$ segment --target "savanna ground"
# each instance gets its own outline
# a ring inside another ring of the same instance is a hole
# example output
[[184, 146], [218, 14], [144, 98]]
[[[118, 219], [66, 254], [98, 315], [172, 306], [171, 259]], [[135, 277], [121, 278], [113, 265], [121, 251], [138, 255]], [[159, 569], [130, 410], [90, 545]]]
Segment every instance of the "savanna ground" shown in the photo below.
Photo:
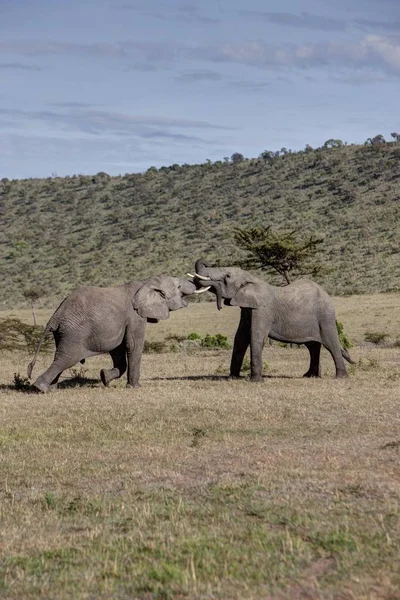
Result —
[[[400, 598], [400, 455], [400, 345], [400, 295], [386, 294], [335, 299], [338, 317], [355, 346], [349, 351], [357, 362], [346, 381], [333, 379], [333, 363], [325, 350], [322, 356], [323, 380], [302, 380], [309, 359], [305, 348], [284, 348], [276, 344], [265, 348], [265, 378], [262, 384], [226, 380], [231, 351], [188, 349], [173, 353], [143, 355], [141, 389], [126, 389], [122, 380], [104, 389], [98, 381], [98, 370], [110, 360], [100, 356], [65, 374], [61, 390], [44, 396], [15, 390], [13, 381], [15, 371], [24, 376], [28, 355], [2, 354], [0, 365], [1, 454], [0, 487], [0, 596], [8, 598], [112, 598], [271, 599], [298, 598], [349, 599]], [[224, 333], [232, 341], [238, 317], [238, 309], [226, 308], [219, 314], [213, 304], [194, 304], [160, 324], [147, 326], [149, 340], [162, 340], [171, 334]], [[364, 342], [364, 334], [369, 331], [390, 334], [382, 346]], [[52, 357], [41, 355], [35, 369], [36, 376]], [[30, 320], [29, 312], [20, 311], [17, 316]], [[39, 317], [43, 323], [50, 313], [42, 311]]]

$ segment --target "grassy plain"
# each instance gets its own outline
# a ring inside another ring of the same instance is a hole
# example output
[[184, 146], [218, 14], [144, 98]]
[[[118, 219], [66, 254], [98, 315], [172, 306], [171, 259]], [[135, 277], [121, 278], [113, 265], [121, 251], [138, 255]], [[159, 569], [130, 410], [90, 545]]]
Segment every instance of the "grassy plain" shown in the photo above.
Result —
[[[166, 599], [172, 598], [211, 599], [400, 599], [400, 346], [400, 296], [395, 294], [336, 298], [337, 315], [355, 346], [349, 351], [357, 363], [346, 381], [333, 380], [333, 363], [325, 350], [322, 355], [323, 379], [303, 380], [308, 360], [305, 348], [284, 348], [276, 344], [265, 349], [265, 378], [262, 384], [226, 380], [231, 351], [188, 349], [176, 353], [146, 354], [143, 358], [140, 390], [128, 390], [122, 380], [106, 389], [98, 382], [98, 370], [109, 362], [109, 357], [97, 357], [86, 362], [83, 381], [66, 372], [61, 389], [49, 395], [28, 394], [13, 389], [13, 373], [24, 375], [28, 355], [3, 354], [0, 361], [0, 595], [5, 598]], [[232, 343], [239, 310], [227, 307], [219, 314], [213, 303], [203, 303], [175, 313], [168, 321], [148, 327], [148, 340], [162, 340], [169, 335], [224, 333]], [[366, 344], [363, 337], [367, 331], [389, 333], [382, 345]], [[52, 359], [41, 355], [36, 366], [36, 374]], [[39, 311], [43, 323], [51, 312]], [[29, 321], [29, 311], [16, 313]]]

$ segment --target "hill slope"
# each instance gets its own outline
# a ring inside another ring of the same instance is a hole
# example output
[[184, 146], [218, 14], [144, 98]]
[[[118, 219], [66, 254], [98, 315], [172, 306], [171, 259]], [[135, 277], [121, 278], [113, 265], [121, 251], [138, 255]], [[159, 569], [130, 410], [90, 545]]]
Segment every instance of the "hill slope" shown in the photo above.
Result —
[[232, 244], [231, 230], [233, 226], [268, 224], [278, 228], [297, 228], [305, 234], [313, 233], [324, 237], [323, 254], [332, 269], [320, 282], [332, 293], [345, 294], [400, 289], [400, 143], [387, 143], [375, 145], [320, 149], [271, 158], [246, 160], [236, 163], [212, 163], [166, 167], [140, 174], [111, 177], [104, 173], [92, 176], [22, 180], [0, 180], [0, 304], [4, 306], [23, 304], [23, 290], [34, 285], [45, 286], [48, 291], [46, 302], [54, 302], [78, 285], [86, 283], [101, 285], [115, 284], [161, 272], [181, 274], [192, 268], [195, 259], [201, 256], [210, 260], [223, 259], [228, 264], [237, 253]]

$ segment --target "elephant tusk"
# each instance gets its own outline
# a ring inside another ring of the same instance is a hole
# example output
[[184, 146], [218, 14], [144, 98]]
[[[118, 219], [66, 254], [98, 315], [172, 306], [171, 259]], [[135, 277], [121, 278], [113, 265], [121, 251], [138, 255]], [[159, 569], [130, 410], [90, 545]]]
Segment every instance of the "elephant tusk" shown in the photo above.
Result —
[[192, 293], [197, 294], [201, 294], [207, 291], [211, 288], [211, 286], [207, 286], [207, 287], [202, 288], [198, 290], [196, 290]]
[[203, 280], [210, 281], [211, 281], [211, 278], [209, 277], [203, 276], [199, 274], [195, 273], [195, 275], [194, 275], [190, 273], [185, 273], [190, 277], [195, 279], [196, 278]]

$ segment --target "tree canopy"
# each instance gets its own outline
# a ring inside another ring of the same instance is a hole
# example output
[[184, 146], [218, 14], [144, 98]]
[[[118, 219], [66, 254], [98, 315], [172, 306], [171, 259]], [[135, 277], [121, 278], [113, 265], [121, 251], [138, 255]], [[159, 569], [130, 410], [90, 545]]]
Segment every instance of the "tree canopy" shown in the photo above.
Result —
[[261, 269], [268, 272], [278, 272], [289, 284], [292, 280], [292, 276], [304, 275], [308, 274], [314, 276], [321, 272], [323, 265], [316, 260], [317, 249], [324, 240], [312, 235], [301, 241], [297, 240], [298, 234], [297, 230], [285, 231], [274, 231], [271, 226], [259, 226], [248, 228], [234, 228], [233, 233], [234, 239], [238, 247], [246, 252], [246, 256], [239, 262], [240, 266], [247, 269]]

